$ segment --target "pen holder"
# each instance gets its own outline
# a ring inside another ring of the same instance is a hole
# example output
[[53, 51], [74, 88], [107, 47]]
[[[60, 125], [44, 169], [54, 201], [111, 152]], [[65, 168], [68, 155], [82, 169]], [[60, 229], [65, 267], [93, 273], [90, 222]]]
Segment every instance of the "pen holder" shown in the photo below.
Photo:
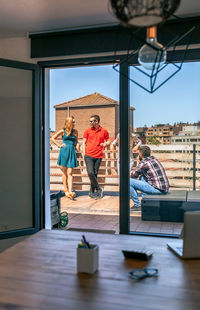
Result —
[[91, 243], [90, 248], [77, 248], [77, 272], [80, 273], [84, 273], [93, 274], [97, 269], [98, 271], [99, 255], [99, 249], [98, 245], [92, 244]]

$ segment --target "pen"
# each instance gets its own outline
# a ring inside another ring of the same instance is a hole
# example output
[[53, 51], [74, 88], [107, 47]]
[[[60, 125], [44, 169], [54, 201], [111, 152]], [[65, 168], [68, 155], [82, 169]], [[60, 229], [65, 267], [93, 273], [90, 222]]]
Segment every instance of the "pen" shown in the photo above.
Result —
[[82, 235], [83, 241], [84, 244], [89, 248], [90, 248], [90, 244], [89, 243], [86, 239], [84, 235]]

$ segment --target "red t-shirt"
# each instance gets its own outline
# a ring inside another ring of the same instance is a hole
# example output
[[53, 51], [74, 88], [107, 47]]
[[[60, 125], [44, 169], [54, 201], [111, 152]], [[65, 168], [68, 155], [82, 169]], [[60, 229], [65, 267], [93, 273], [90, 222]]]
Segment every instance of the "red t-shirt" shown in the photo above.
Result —
[[99, 144], [104, 143], [104, 141], [109, 139], [109, 135], [108, 131], [100, 126], [96, 131], [96, 129], [92, 127], [85, 130], [83, 137], [83, 138], [87, 139], [86, 144], [85, 154], [91, 157], [96, 158], [103, 158], [103, 152], [104, 148]]

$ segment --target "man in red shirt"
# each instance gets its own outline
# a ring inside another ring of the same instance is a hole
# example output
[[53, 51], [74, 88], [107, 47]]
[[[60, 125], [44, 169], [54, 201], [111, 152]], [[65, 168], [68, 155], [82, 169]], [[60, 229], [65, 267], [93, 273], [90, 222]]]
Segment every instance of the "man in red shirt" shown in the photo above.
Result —
[[[100, 126], [100, 117], [97, 115], [92, 115], [90, 118], [90, 123], [91, 127], [85, 130], [83, 137], [83, 154], [85, 161], [87, 169], [88, 176], [90, 180], [91, 185], [89, 195], [89, 197], [96, 199], [102, 198], [103, 194], [102, 190], [99, 186], [97, 179], [98, 172], [103, 156], [103, 151], [106, 146], [110, 145], [110, 143], [108, 131]], [[95, 192], [96, 189], [96, 194]]]

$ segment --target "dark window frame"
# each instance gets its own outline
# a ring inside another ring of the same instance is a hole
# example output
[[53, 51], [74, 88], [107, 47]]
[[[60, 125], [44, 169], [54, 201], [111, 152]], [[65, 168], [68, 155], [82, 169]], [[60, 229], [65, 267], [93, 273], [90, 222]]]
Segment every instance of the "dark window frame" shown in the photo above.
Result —
[[43, 227], [41, 222], [42, 206], [41, 170], [41, 164], [42, 166], [41, 157], [41, 130], [42, 126], [41, 117], [41, 111], [40, 88], [40, 68], [38, 65], [24, 62], [10, 60], [0, 58], [0, 66], [32, 71], [32, 120], [33, 118], [32, 127], [32, 137], [33, 157], [32, 168], [33, 174], [32, 178], [33, 190], [33, 227], [30, 227], [2, 232], [0, 232], [0, 240], [2, 239], [13, 238], [21, 236], [33, 234], [39, 231]]
[[[171, 237], [174, 238], [180, 237], [178, 235], [164, 234], [157, 233], [135, 232], [130, 231], [130, 212], [129, 203], [130, 199], [129, 184], [129, 165], [129, 137], [128, 139], [129, 131], [129, 115], [128, 111], [130, 106], [129, 97], [129, 79], [126, 77], [129, 76], [129, 66], [126, 62], [122, 62], [119, 67], [120, 74], [119, 76], [120, 88], [120, 92], [119, 96], [120, 100], [120, 135], [122, 138], [120, 140], [120, 199], [119, 230], [120, 234], [145, 235], [146, 236]], [[37, 62], [43, 69], [47, 68], [72, 67], [81, 67], [95, 65], [102, 65], [111, 64], [115, 63], [115, 55], [111, 56], [88, 57], [84, 58], [70, 59], [43, 61]], [[191, 52], [189, 56], [189, 60], [194, 62], [200, 60], [199, 55], [200, 54], [196, 54], [196, 50]], [[177, 56], [178, 57], [181, 55], [182, 51], [178, 51]], [[118, 59], [123, 59], [124, 55], [120, 55]], [[123, 161], [123, 169], [121, 169], [121, 164]], [[184, 62], [188, 62], [187, 58]], [[44, 74], [43, 77], [44, 80]]]

